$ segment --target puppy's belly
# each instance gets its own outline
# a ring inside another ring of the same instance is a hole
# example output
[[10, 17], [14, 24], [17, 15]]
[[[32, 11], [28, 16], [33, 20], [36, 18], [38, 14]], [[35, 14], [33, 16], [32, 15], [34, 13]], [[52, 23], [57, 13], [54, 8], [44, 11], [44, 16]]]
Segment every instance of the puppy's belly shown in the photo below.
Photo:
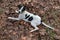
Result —
[[34, 20], [31, 22], [37, 25], [40, 25], [41, 23], [41, 21], [39, 20]]
[[32, 22], [37, 25], [41, 24], [41, 18], [39, 16], [35, 16], [33, 21]]

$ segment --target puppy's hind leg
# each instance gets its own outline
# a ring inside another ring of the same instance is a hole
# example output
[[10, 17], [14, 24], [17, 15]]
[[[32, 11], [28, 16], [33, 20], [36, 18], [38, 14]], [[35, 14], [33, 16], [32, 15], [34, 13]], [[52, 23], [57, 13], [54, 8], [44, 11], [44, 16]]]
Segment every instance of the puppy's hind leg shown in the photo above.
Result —
[[8, 19], [19, 20], [21, 20], [19, 18], [9, 17], [8, 18]]
[[31, 25], [36, 29], [34, 29], [30, 31], [31, 32], [35, 31], [39, 29], [34, 23], [31, 23]]

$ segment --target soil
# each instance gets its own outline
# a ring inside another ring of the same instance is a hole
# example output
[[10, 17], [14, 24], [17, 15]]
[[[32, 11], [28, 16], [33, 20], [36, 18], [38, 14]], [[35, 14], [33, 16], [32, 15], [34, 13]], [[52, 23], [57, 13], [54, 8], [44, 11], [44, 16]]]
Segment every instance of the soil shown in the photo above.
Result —
[[[0, 0], [0, 40], [60, 40], [60, 0]], [[42, 21], [46, 23], [46, 24], [51, 26], [55, 28], [55, 30], [52, 30], [42, 25], [42, 24], [38, 26], [39, 28], [40, 29], [34, 32], [30, 33], [30, 30], [35, 29], [29, 24], [31, 23], [28, 23], [22, 20], [19, 21], [15, 20], [11, 20], [7, 18], [11, 16], [12, 17], [18, 17], [19, 14], [16, 13], [15, 10], [18, 10], [17, 4], [18, 6], [19, 4], [24, 5], [27, 7], [26, 10], [31, 13], [34, 14], [39, 15], [42, 19]]]

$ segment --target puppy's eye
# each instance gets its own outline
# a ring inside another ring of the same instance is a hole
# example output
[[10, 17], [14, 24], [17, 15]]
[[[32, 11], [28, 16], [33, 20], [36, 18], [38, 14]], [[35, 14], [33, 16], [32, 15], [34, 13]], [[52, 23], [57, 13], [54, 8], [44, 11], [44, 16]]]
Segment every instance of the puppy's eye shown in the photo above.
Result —
[[19, 12], [20, 14], [20, 11]]

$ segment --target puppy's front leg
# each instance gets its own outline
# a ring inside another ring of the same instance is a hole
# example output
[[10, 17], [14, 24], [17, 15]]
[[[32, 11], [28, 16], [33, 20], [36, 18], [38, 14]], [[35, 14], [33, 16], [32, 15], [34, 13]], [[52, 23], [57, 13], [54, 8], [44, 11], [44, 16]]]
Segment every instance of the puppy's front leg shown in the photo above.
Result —
[[19, 18], [9, 17], [8, 18], [8, 19], [19, 20], [21, 20]]

